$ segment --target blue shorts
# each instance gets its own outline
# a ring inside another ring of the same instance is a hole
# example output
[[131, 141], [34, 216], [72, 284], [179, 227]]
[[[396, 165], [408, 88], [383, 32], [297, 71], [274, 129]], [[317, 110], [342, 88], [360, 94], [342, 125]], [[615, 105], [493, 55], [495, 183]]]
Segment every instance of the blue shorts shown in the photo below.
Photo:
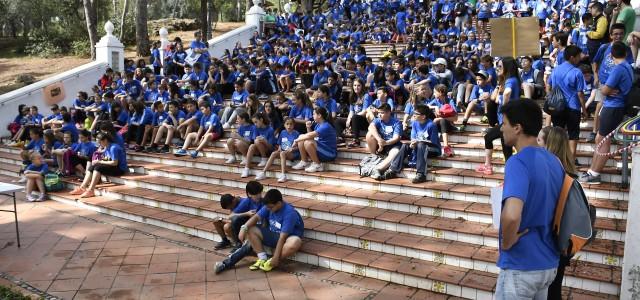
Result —
[[317, 153], [318, 157], [321, 162], [327, 162], [335, 160], [337, 154], [333, 151], [328, 150], [321, 146], [322, 145], [317, 144]]
[[262, 244], [268, 247], [275, 248], [277, 245], [280, 235], [279, 233], [274, 232], [270, 230], [268, 224], [265, 226], [259, 226], [261, 232], [263, 237]]

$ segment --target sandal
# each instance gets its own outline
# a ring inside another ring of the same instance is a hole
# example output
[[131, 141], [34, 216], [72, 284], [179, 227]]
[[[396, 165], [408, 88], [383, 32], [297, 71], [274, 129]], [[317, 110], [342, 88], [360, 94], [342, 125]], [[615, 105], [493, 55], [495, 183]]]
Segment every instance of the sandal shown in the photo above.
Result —
[[80, 187], [77, 187], [75, 188], [68, 194], [73, 195], [79, 195], [83, 194], [86, 190], [84, 188]]
[[92, 190], [89, 190], [85, 191], [85, 192], [81, 194], [79, 198], [85, 198], [94, 197], [95, 195], [94, 191]]

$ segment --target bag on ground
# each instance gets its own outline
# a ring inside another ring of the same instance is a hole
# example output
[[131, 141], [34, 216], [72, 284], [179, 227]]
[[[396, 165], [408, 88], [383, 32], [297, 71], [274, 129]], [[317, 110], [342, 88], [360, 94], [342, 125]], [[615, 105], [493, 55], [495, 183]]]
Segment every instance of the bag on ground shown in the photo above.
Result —
[[359, 164], [359, 173], [361, 177], [367, 177], [371, 175], [374, 169], [379, 163], [383, 161], [383, 158], [377, 155], [369, 155], [365, 157], [364, 157]]
[[45, 190], [48, 192], [55, 192], [60, 191], [64, 189], [64, 185], [57, 174], [50, 173], [45, 175], [44, 180]]

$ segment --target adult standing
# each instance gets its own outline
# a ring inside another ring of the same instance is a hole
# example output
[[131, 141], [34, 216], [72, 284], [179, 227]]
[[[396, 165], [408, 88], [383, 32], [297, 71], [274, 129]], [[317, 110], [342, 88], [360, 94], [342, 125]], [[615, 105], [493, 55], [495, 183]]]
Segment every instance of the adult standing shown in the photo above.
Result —
[[594, 3], [590, 5], [590, 11], [593, 16], [593, 28], [587, 32], [587, 47], [589, 51], [589, 57], [594, 57], [597, 51], [601, 45], [607, 43], [607, 32], [609, 27], [607, 19], [603, 12], [604, 7], [602, 3], [598, 2], [594, 2]]

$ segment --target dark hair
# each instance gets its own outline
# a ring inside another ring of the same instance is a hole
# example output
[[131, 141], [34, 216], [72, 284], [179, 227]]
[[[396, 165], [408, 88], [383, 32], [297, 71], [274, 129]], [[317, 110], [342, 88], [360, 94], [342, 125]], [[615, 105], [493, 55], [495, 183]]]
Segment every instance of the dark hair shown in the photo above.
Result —
[[501, 112], [509, 121], [509, 122], [513, 127], [517, 124], [522, 125], [523, 133], [529, 136], [537, 136], [542, 127], [542, 111], [539, 105], [535, 101], [528, 99], [523, 99], [516, 101], [510, 101], [501, 108]]
[[519, 73], [517, 63], [514, 58], [510, 56], [507, 56], [502, 58], [503, 73], [505, 78], [505, 80], [511, 77], [516, 77], [516, 80], [517, 78], [519, 85], [521, 82], [521, 78], [520, 80]]
[[139, 113], [143, 113], [145, 108], [145, 104], [144, 102], [140, 100], [141, 101], [135, 101], [131, 103], [132, 106], [135, 112]]
[[225, 194], [221, 196], [220, 200], [220, 204], [223, 209], [232, 209], [232, 207], [231, 206], [235, 198], [233, 195], [229, 194]]
[[270, 120], [267, 114], [263, 110], [262, 112], [258, 112], [253, 115], [252, 118], [260, 120], [267, 126], [271, 125], [270, 124]]
[[388, 103], [384, 103], [382, 104], [376, 109], [381, 110], [383, 110], [381, 111], [387, 112], [391, 111], [391, 107]]
[[247, 112], [243, 112], [239, 114], [238, 115], [237, 117], [243, 120], [247, 123], [252, 124], [251, 118]]
[[27, 107], [27, 105], [25, 104], [20, 104], [18, 108], [18, 114], [21, 115], [22, 115], [22, 113], [25, 107]]
[[96, 140], [99, 141], [106, 139], [109, 143], [113, 142], [113, 138], [111, 134], [104, 132], [99, 132], [96, 136]]
[[624, 44], [621, 42], [614, 42], [611, 47], [611, 54], [613, 58], [625, 58], [627, 54], [627, 50], [625, 44]]
[[558, 32], [556, 32], [553, 36], [558, 43], [560, 43], [561, 46], [567, 46], [568, 36], [568, 34], [562, 31]]
[[40, 137], [42, 137], [43, 133], [41, 128], [37, 127], [32, 127], [29, 129], [29, 133], [31, 134], [35, 134], [39, 136]]
[[593, 19], [593, 15], [591, 13], [587, 12], [586, 13], [582, 15], [581, 19], [583, 22], [583, 23], [589, 20], [592, 20]]
[[597, 8], [595, 9], [599, 12], [603, 12], [604, 8], [604, 5], [602, 3], [595, 1], [597, 2], [593, 2], [592, 7], [593, 8]]
[[612, 34], [614, 30], [618, 29], [623, 31], [623, 33], [626, 33], [626, 29], [624, 24], [622, 23], [616, 23], [612, 24], [609, 32]]
[[263, 192], [263, 186], [260, 182], [253, 180], [255, 181], [249, 181], [246, 186], [245, 190], [246, 190], [247, 195], [257, 195]]
[[328, 111], [323, 107], [316, 107], [315, 109], [314, 107], [314, 112], [322, 117], [324, 121], [327, 121], [328, 119]]
[[322, 85], [318, 87], [318, 90], [324, 94], [328, 96], [330, 96], [330, 91], [329, 87], [325, 85]]
[[570, 45], [566, 47], [563, 54], [563, 57], [565, 61], [569, 61], [570, 58], [578, 56], [582, 53], [582, 49], [575, 45]]
[[62, 118], [64, 123], [68, 123], [71, 122], [71, 114], [67, 112], [63, 113], [62, 114]]
[[80, 131], [79, 134], [86, 137], [90, 139], [91, 137], [91, 132], [89, 130], [85, 129], [84, 129]]
[[268, 191], [267, 191], [263, 199], [262, 198], [262, 202], [264, 205], [273, 204], [271, 205], [276, 204], [283, 201], [283, 199], [282, 195], [280, 191], [276, 189], [272, 189]]

